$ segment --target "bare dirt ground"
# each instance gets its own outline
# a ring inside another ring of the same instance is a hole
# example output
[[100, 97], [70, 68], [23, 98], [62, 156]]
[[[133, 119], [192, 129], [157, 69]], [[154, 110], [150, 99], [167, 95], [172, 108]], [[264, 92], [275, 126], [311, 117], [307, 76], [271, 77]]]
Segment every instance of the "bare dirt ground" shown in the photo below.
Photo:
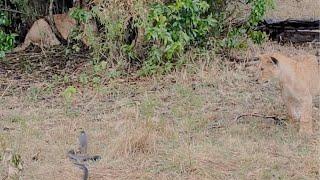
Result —
[[[23, 170], [13, 178], [32, 179], [81, 179], [82, 171], [71, 163], [66, 155], [67, 151], [77, 147], [77, 137], [82, 129], [89, 135], [89, 153], [102, 155], [102, 160], [89, 164], [89, 179], [320, 179], [319, 139], [320, 119], [319, 107], [314, 107], [313, 113], [315, 136], [308, 138], [298, 135], [296, 127], [286, 123], [287, 114], [280, 97], [278, 86], [274, 83], [264, 87], [255, 83], [255, 66], [246, 67], [246, 63], [235, 64], [223, 62], [220, 58], [210, 53], [200, 54], [194, 59], [189, 59], [191, 63], [181, 70], [168, 75], [150, 78], [110, 80], [106, 85], [91, 88], [77, 87], [77, 92], [69, 97], [65, 96], [63, 91], [58, 94], [49, 88], [38, 88], [54, 86], [47, 82], [32, 83], [26, 90], [20, 92], [12, 89], [12, 84], [0, 92], [0, 153], [8, 148], [21, 159]], [[252, 46], [240, 56], [251, 57], [266, 51], [281, 51], [289, 55], [308, 52], [314, 54], [317, 49], [309, 47], [282, 46], [269, 42], [260, 47]], [[251, 114], [273, 116], [283, 119], [280, 123], [272, 119], [250, 116]], [[5, 173], [0, 164], [0, 174]], [[196, 57], [186, 54], [186, 58]], [[298, 1], [303, 4], [310, 1]]]

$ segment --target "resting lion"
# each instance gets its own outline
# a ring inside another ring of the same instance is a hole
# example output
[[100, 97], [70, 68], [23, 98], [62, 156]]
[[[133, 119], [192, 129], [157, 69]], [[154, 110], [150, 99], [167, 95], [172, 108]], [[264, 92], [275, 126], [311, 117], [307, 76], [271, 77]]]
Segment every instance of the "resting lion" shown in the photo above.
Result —
[[[22, 45], [19, 46], [14, 49], [13, 48], [13, 52], [16, 52], [25, 50], [31, 43], [37, 45], [41, 47], [48, 47], [56, 45], [60, 45], [61, 43], [58, 38], [57, 38], [50, 25], [44, 18], [42, 18], [34, 22], [32, 26], [28, 32]], [[57, 30], [61, 35], [63, 39], [67, 40], [70, 33], [72, 29], [76, 27], [77, 23], [76, 20], [71, 17], [66, 13], [64, 14], [57, 14], [53, 15], [53, 20], [55, 24]], [[90, 25], [93, 31], [97, 31], [97, 29], [96, 24], [93, 23]], [[83, 43], [88, 46], [88, 41], [87, 37], [83, 37], [82, 40]], [[88, 24], [81, 26], [85, 29], [88, 28]]]
[[271, 54], [264, 54], [259, 57], [260, 61], [259, 68], [260, 75], [259, 78], [259, 82], [267, 82], [272, 79], [277, 79], [280, 83], [282, 91], [282, 97], [284, 101], [290, 116], [290, 120], [296, 121], [300, 121], [300, 127], [299, 132], [303, 134], [312, 134], [313, 130], [312, 129], [312, 100], [313, 96], [320, 95], [320, 73], [319, 64], [315, 56], [311, 55], [307, 55], [295, 57], [295, 59], [300, 61], [296, 61], [286, 56], [279, 53], [275, 53]]

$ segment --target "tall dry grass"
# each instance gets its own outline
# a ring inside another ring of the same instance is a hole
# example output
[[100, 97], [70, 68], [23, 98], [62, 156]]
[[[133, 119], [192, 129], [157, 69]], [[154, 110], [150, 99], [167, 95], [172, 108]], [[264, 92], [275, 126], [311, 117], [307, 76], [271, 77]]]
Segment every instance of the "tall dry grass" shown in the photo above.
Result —
[[[307, 139], [298, 135], [296, 128], [289, 125], [275, 125], [272, 120], [254, 117], [243, 117], [239, 124], [234, 121], [235, 117], [244, 114], [256, 113], [286, 118], [287, 114], [283, 106], [277, 86], [271, 85], [264, 87], [254, 83], [255, 75], [254, 69], [246, 68], [244, 64], [227, 64], [214, 55], [195, 51], [185, 55], [189, 62], [193, 61], [200, 62], [186, 65], [183, 69], [164, 76], [149, 78], [143, 78], [137, 81], [123, 80], [114, 80], [98, 91], [90, 91], [86, 89], [80, 89], [71, 108], [64, 105], [62, 96], [51, 100], [38, 100], [30, 101], [30, 95], [5, 97], [1, 99], [1, 117], [0, 126], [7, 129], [0, 132], [2, 148], [11, 148], [16, 153], [21, 155], [24, 169], [20, 175], [26, 179], [79, 179], [83, 172], [73, 165], [66, 156], [66, 151], [77, 147], [77, 136], [80, 130], [85, 130], [89, 136], [89, 153], [102, 155], [102, 159], [98, 162], [89, 164], [90, 179], [253, 179], [270, 179], [274, 178], [293, 179], [315, 179], [319, 177], [319, 149], [319, 121], [315, 121], [315, 127], [316, 133], [314, 138]], [[319, 119], [319, 109], [315, 109], [313, 114], [314, 120]]]
[[320, 17], [320, 10], [319, 12], [320, 2], [317, 0], [276, 0], [275, 3], [275, 7], [274, 9], [270, 9], [267, 13], [267, 17], [269, 18], [280, 19], [287, 19], [291, 18], [296, 19], [309, 19], [311, 18], [316, 19]]

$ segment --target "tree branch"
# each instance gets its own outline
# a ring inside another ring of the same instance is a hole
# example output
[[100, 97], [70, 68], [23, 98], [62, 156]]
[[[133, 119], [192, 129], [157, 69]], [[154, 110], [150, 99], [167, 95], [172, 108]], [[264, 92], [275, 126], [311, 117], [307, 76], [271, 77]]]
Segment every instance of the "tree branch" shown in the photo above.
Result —
[[0, 11], [5, 11], [15, 13], [23, 14], [28, 15], [26, 13], [16, 10], [10, 9], [0, 8]]

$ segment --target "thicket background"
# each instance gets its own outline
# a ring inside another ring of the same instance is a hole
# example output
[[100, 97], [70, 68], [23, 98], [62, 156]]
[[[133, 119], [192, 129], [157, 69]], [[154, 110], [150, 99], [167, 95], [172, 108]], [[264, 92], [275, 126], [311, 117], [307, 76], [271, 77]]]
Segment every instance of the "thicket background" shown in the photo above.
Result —
[[[258, 23], [262, 20], [267, 8], [274, 6], [272, 0], [229, 0], [225, 1], [217, 0], [201, 0], [153, 1], [137, 0], [83, 1], [73, 3], [66, 0], [60, 1], [54, 0], [54, 14], [67, 12], [81, 23], [89, 23], [88, 19], [94, 19], [98, 25], [100, 31], [96, 34], [88, 32], [80, 32], [92, 37], [90, 43], [90, 50], [93, 64], [98, 65], [103, 59], [108, 64], [125, 71], [134, 64], [140, 75], [151, 75], [157, 73], [166, 73], [185, 64], [184, 54], [188, 51], [213, 51], [220, 54], [227, 55], [230, 49], [246, 49], [248, 42], [261, 43], [266, 39], [266, 34], [254, 30]], [[2, 56], [19, 43], [23, 42], [24, 37], [35, 20], [48, 15], [49, 1], [39, 0], [35, 1], [21, 0], [3, 0], [0, 5], [1, 10], [0, 50]], [[72, 51], [79, 51], [79, 48], [73, 48]], [[70, 35], [70, 39], [78, 39], [75, 37]]]

